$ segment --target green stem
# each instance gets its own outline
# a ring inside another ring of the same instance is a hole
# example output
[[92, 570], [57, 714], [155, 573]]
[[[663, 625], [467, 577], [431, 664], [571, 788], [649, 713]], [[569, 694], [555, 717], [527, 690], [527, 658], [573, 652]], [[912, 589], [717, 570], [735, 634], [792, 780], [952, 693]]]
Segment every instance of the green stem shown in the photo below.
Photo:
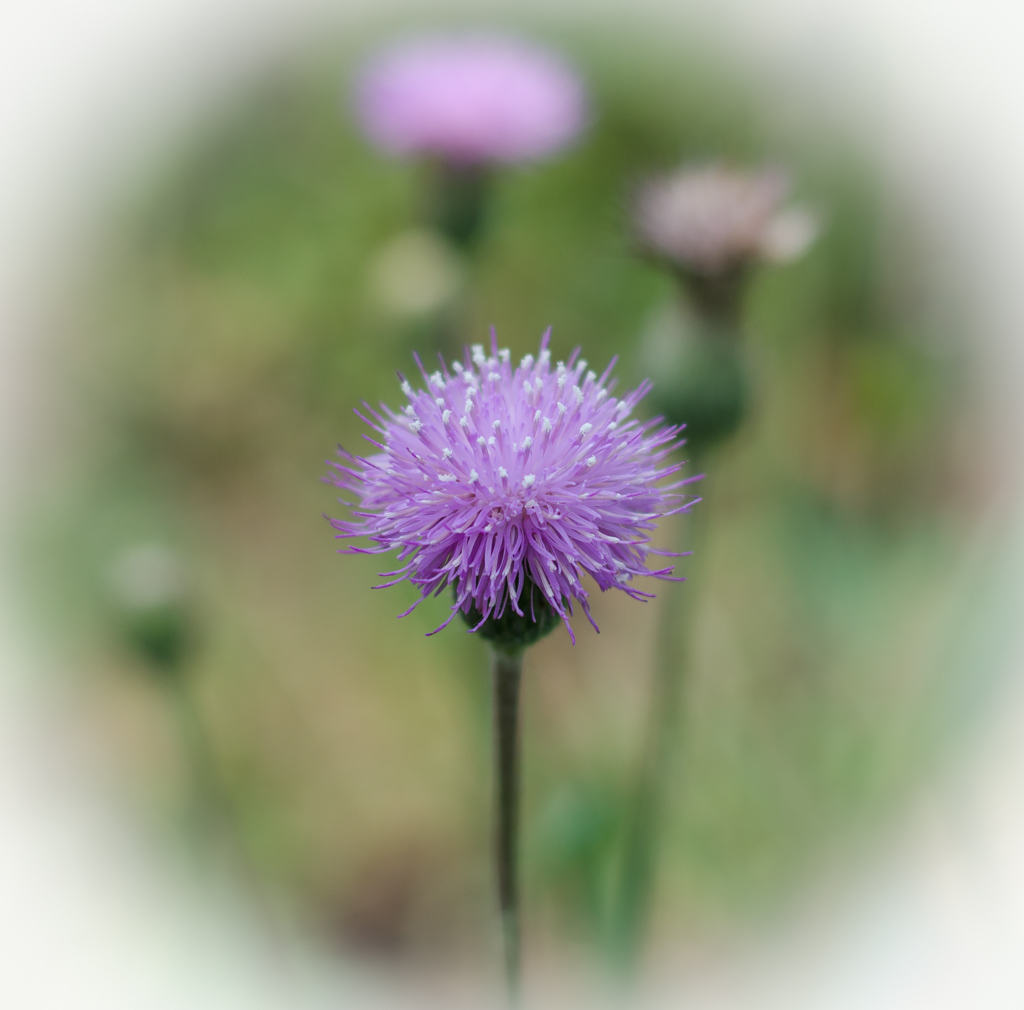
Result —
[[169, 686], [183, 752], [188, 765], [189, 785], [190, 825], [199, 837], [210, 836], [222, 827], [223, 807], [211, 744], [187, 677], [179, 670], [180, 675], [170, 680]]
[[495, 847], [498, 893], [504, 943], [505, 974], [510, 1003], [514, 1006], [519, 1002], [521, 976], [518, 868], [519, 737], [518, 716], [522, 661], [522, 651], [512, 654], [492, 650], [492, 676], [494, 700], [494, 732], [496, 792], [495, 809]]
[[476, 165], [462, 166], [441, 160], [433, 165], [433, 182], [429, 215], [435, 226], [457, 248], [470, 255], [479, 242], [483, 231], [494, 181], [493, 170], [485, 166]]
[[[688, 673], [689, 629], [694, 609], [692, 586], [668, 583], [663, 591], [656, 640], [655, 667], [650, 705], [643, 737], [644, 743], [634, 791], [632, 816], [626, 839], [616, 905], [613, 911], [612, 936], [616, 966], [626, 979], [634, 974], [651, 907], [655, 880], [659, 837], [663, 820], [672, 758], [681, 733], [682, 699]], [[685, 516], [678, 527], [679, 543], [698, 548], [704, 510], [699, 507], [692, 515]], [[688, 578], [693, 579], [694, 570], [691, 564], [687, 569]]]

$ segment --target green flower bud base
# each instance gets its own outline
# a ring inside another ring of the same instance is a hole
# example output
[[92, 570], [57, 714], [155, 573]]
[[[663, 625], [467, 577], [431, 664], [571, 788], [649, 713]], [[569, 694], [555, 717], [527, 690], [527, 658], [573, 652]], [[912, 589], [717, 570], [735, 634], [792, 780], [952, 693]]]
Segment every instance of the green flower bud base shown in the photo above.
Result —
[[[518, 614], [508, 605], [501, 617], [492, 617], [485, 621], [476, 633], [486, 640], [497, 651], [507, 655], [516, 655], [546, 636], [557, 626], [561, 619], [551, 607], [535, 584], [527, 578], [519, 598], [518, 605], [522, 613]], [[461, 616], [469, 628], [476, 628], [482, 620], [482, 614], [473, 607], [468, 614], [463, 612]]]
[[122, 620], [122, 630], [127, 643], [141, 655], [152, 669], [163, 677], [174, 678], [182, 669], [191, 644], [187, 617], [180, 607], [168, 605], [141, 609], [127, 614]]
[[739, 340], [735, 335], [702, 332], [691, 339], [682, 356], [675, 374], [661, 374], [651, 395], [652, 408], [672, 424], [686, 423], [685, 433], [691, 452], [702, 453], [728, 438], [737, 430], [744, 418], [749, 398], [748, 381]]

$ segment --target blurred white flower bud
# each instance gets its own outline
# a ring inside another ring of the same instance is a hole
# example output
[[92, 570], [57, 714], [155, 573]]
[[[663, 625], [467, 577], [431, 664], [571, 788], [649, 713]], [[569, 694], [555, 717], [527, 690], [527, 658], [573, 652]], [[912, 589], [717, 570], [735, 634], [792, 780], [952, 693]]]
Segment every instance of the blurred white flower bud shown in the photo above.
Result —
[[183, 569], [179, 557], [166, 546], [156, 543], [141, 543], [125, 549], [114, 561], [109, 572], [109, 582], [112, 593], [119, 604], [130, 610], [141, 610], [165, 606], [177, 602], [183, 593], [185, 584]]
[[408, 230], [388, 242], [375, 257], [370, 269], [370, 288], [379, 303], [396, 316], [412, 316], [438, 311], [455, 298], [463, 284], [464, 270], [461, 256], [443, 236], [436, 232], [427, 230]]
[[780, 212], [768, 224], [761, 239], [760, 250], [763, 259], [776, 263], [785, 263], [799, 259], [815, 242], [821, 230], [820, 222], [817, 216], [807, 208], [802, 206], [793, 206]]

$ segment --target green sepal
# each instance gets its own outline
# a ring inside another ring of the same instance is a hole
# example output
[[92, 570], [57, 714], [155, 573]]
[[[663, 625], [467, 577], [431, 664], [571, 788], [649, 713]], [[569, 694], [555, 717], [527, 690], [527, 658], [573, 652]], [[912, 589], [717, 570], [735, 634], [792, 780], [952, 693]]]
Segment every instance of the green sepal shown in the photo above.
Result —
[[546, 636], [557, 626], [561, 619], [532, 580], [526, 578], [517, 604], [522, 613], [518, 615], [508, 602], [501, 617], [490, 617], [481, 625], [484, 616], [473, 606], [468, 612], [460, 611], [460, 615], [470, 629], [480, 626], [476, 633], [489, 642], [494, 649], [507, 655], [514, 656]]

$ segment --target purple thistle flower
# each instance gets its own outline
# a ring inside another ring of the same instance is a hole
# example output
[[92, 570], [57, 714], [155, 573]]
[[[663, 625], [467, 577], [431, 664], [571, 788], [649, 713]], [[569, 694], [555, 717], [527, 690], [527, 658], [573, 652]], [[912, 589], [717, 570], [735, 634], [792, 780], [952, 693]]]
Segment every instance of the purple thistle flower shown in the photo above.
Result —
[[456, 588], [452, 614], [434, 633], [447, 625], [459, 612], [477, 619], [473, 631], [510, 611], [533, 622], [533, 586], [568, 629], [575, 599], [595, 627], [582, 577], [589, 575], [602, 591], [615, 587], [640, 600], [653, 596], [631, 584], [636, 575], [672, 579], [672, 567], [647, 569], [646, 556], [664, 554], [649, 546], [656, 519], [687, 510], [695, 500], [676, 491], [697, 477], [662, 483], [682, 467], [664, 460], [680, 443], [681, 428], [634, 420], [631, 413], [650, 388], [648, 381], [621, 399], [611, 395], [615, 382], [607, 385], [615, 360], [599, 378], [575, 353], [552, 367], [546, 332], [537, 358], [527, 354], [515, 368], [493, 333], [490, 357], [479, 344], [466, 352], [465, 362], [427, 374], [418, 360], [426, 388], [418, 390], [401, 378], [408, 404], [398, 413], [386, 407], [360, 415], [380, 437], [363, 436], [380, 451], [364, 459], [339, 450], [346, 463], [329, 463], [338, 472], [325, 479], [359, 496], [355, 520], [330, 519], [339, 539], [366, 537], [372, 547], [348, 546], [343, 552], [381, 554], [396, 550], [401, 567], [385, 574], [387, 587], [407, 579], [420, 588], [421, 598], [400, 617], [451, 583]]
[[366, 134], [385, 151], [401, 155], [421, 154], [438, 156], [456, 165], [533, 160], [565, 147], [586, 124], [586, 101], [582, 83], [573, 70], [552, 53], [521, 41], [495, 35], [455, 35], [420, 38], [400, 44], [380, 54], [363, 72], [356, 85], [356, 110]]

